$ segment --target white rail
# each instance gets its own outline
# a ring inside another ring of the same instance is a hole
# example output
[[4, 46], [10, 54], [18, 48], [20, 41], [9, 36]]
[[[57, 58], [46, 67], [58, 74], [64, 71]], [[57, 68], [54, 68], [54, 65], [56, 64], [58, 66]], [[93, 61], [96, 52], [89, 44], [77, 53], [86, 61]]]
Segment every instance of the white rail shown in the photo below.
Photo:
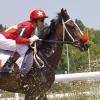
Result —
[[100, 77], [100, 71], [96, 71], [98, 72], [87, 72], [81, 73], [67, 74], [61, 74], [55, 75], [55, 80], [56, 82], [69, 81], [82, 80], [96, 79], [99, 79]]

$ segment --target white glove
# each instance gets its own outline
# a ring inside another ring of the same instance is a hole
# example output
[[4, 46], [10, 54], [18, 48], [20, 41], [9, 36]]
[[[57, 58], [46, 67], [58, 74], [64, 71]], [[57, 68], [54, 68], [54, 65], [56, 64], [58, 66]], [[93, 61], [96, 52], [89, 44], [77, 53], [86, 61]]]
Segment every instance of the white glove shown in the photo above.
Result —
[[31, 45], [38, 40], [39, 40], [39, 37], [35, 35], [33, 36], [30, 38], [29, 37], [30, 42], [30, 46]]

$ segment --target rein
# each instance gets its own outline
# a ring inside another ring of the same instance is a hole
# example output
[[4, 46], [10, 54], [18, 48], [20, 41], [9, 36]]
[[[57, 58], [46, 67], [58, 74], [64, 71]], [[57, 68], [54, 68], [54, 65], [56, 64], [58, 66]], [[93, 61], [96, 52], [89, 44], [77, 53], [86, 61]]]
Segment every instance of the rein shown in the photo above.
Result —
[[73, 44], [73, 42], [67, 41], [62, 41], [50, 40], [39, 39], [39, 41], [51, 43], [62, 44]]

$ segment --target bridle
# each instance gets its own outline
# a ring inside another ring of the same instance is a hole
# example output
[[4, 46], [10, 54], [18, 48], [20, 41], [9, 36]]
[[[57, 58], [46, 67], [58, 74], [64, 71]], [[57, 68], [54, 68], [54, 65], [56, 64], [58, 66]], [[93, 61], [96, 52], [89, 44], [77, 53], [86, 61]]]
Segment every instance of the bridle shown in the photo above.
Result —
[[[67, 23], [73, 19], [69, 19], [66, 21], [65, 22], [63, 18], [62, 20], [63, 28], [63, 42], [65, 38], [65, 30], [71, 39], [73, 44], [74, 43], [77, 41], [78, 41], [77, 39], [76, 41], [68, 30], [68, 28], [66, 26]], [[83, 35], [83, 34], [78, 26], [75, 22], [76, 21], [73, 21], [76, 26], [79, 30], [82, 35]]]
[[[63, 44], [75, 44], [76, 41], [79, 42], [77, 41], [79, 40], [75, 40], [71, 34], [66, 26], [67, 23], [73, 19], [69, 19], [65, 21], [64, 21], [63, 17], [62, 19], [63, 31], [63, 41], [58, 41], [60, 40], [56, 41], [58, 40], [49, 40], [39, 39], [39, 41], [47, 42], [50, 43]], [[71, 38], [72, 42], [70, 41], [66, 41], [65, 38], [65, 33], [67, 33], [70, 38]], [[83, 34], [77, 24], [73, 21], [76, 26], [79, 30], [82, 35], [83, 35]]]

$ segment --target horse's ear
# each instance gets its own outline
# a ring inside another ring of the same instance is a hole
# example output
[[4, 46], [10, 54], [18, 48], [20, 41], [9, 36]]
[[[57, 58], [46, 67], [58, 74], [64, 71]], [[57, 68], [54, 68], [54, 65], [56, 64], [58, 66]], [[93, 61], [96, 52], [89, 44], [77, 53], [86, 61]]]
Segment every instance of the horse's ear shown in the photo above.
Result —
[[67, 12], [67, 10], [65, 9], [66, 14]]
[[69, 19], [70, 18], [68, 14], [66, 9], [62, 8], [61, 11], [61, 16], [64, 18]]
[[61, 13], [65, 10], [62, 8], [61, 11]]
[[61, 9], [61, 13], [62, 13], [66, 12], [67, 14], [67, 10], [63, 8]]

